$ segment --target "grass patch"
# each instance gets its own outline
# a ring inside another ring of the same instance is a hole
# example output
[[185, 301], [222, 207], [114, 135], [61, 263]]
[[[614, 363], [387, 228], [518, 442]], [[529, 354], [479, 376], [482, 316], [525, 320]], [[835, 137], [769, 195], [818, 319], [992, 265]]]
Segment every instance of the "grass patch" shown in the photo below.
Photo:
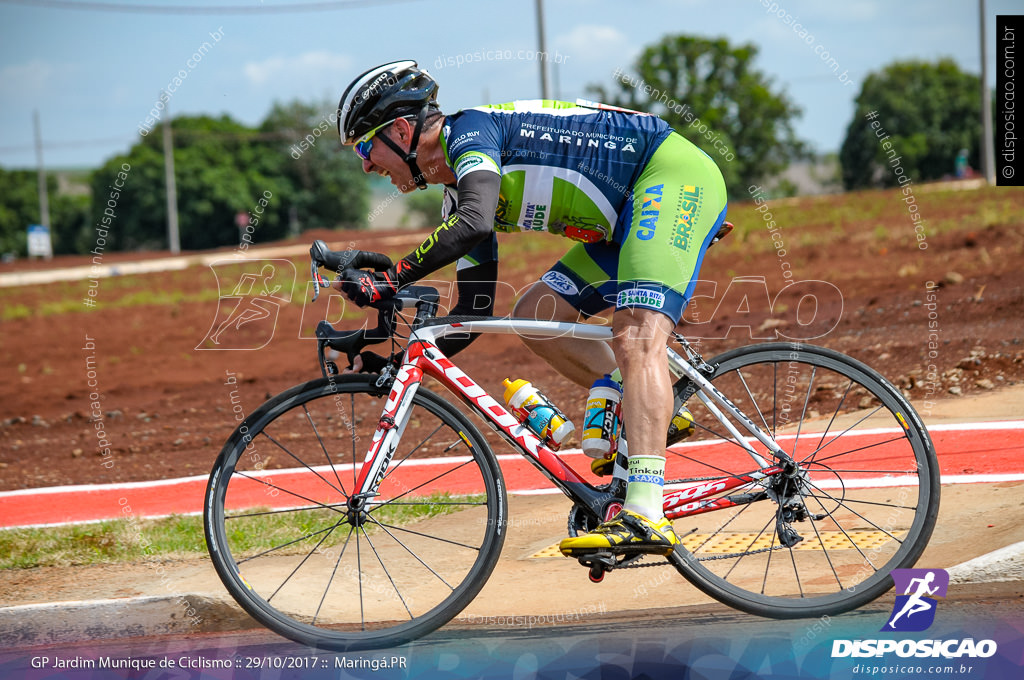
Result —
[[[70, 526], [0, 530], [0, 569], [27, 568], [46, 566], [69, 566], [140, 561], [151, 557], [166, 558], [200, 557], [207, 555], [202, 516], [189, 515], [145, 520], [122, 519]], [[228, 522], [228, 539], [235, 553], [255, 553], [282, 545], [331, 526], [342, 517], [332, 510], [316, 509], [242, 517]], [[399, 525], [454, 512], [469, 506], [460, 504], [483, 502], [484, 496], [455, 496], [444, 492], [423, 498], [415, 505], [387, 505], [372, 512], [380, 523]], [[349, 532], [344, 523], [324, 542], [323, 547], [341, 543]], [[324, 535], [320, 533], [309, 539], [296, 543], [291, 552], [306, 552]], [[380, 528], [366, 526], [371, 535], [381, 532]], [[261, 512], [258, 508], [247, 513]]]
[[43, 566], [67, 566], [136, 561], [149, 555], [178, 556], [206, 553], [202, 527], [202, 518], [198, 516], [174, 516], [166, 518], [131, 522], [126, 519], [122, 519], [86, 524], [47, 528], [21, 528], [0, 531], [0, 569], [27, 568]]

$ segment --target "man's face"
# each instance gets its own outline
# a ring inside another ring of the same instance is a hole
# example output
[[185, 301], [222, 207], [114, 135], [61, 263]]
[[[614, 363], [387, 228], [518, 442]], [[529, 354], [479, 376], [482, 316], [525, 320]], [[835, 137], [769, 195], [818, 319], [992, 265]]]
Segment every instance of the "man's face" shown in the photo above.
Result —
[[362, 159], [362, 168], [365, 173], [375, 173], [388, 178], [403, 193], [408, 193], [415, 189], [416, 185], [412, 178], [408, 165], [399, 155], [380, 139], [385, 134], [401, 148], [406, 148], [409, 144], [401, 140], [395, 133], [396, 126], [393, 124], [375, 134], [368, 159]]

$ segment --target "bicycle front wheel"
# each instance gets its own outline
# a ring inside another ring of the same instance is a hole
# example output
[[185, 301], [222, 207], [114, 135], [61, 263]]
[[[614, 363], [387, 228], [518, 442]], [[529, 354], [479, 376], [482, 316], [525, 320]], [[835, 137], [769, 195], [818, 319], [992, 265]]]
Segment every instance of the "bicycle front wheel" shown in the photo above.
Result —
[[[681, 573], [702, 591], [737, 609], [774, 618], [814, 617], [844, 612], [870, 602], [892, 587], [890, 570], [912, 566], [925, 548], [938, 513], [940, 481], [934, 447], [916, 412], [893, 386], [864, 364], [831, 350], [793, 343], [774, 343], [735, 349], [713, 359], [712, 383], [799, 463], [800, 473], [783, 487], [781, 475], [757, 480], [717, 496], [726, 508], [700, 514], [700, 508], [667, 510], [668, 515], [698, 512], [673, 520], [685, 548], [672, 559]], [[767, 448], [753, 438], [736, 439], [695, 396], [686, 402], [697, 424], [693, 440], [672, 446], [667, 450], [666, 493], [757, 472], [760, 466], [750, 451], [773, 463]], [[680, 406], [688, 380], [676, 384], [676, 406]], [[747, 432], [738, 421], [728, 418], [740, 433]]]
[[421, 386], [414, 396], [410, 418], [374, 499], [353, 498], [355, 481], [382, 413], [388, 390], [375, 387], [375, 376], [343, 375], [301, 384], [269, 400], [243, 422], [227, 441], [210, 475], [205, 504], [205, 531], [211, 559], [229, 592], [249, 614], [276, 633], [313, 647], [340, 651], [394, 646], [429, 633], [456, 616], [480, 590], [493, 568], [504, 542], [507, 503], [500, 469], [482, 434], [454, 406]]

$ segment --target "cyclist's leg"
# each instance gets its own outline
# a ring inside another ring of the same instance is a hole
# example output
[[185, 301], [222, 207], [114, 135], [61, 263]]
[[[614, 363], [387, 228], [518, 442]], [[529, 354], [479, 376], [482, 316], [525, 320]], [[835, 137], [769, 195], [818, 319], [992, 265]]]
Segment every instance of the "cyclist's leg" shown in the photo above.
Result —
[[563, 540], [560, 546], [565, 555], [622, 546], [666, 555], [677, 540], [662, 511], [662, 490], [664, 474], [664, 437], [671, 415], [670, 378], [664, 349], [667, 337], [682, 313], [693, 289], [703, 256], [725, 215], [726, 193], [721, 173], [708, 156], [675, 133], [662, 143], [634, 186], [632, 219], [627, 233], [620, 237], [621, 249], [618, 264], [618, 292], [614, 322], [616, 337], [613, 347], [624, 380], [623, 414], [630, 440], [630, 471], [624, 512], [590, 534]]
[[[615, 294], [615, 282], [619, 246], [615, 244], [578, 244], [574, 246], [519, 299], [513, 312], [513, 316], [545, 320], [575, 322], [595, 316], [610, 307]], [[521, 336], [524, 343], [533, 352], [544, 359], [564, 377], [586, 388], [603, 375], [612, 372], [616, 365], [612, 351], [607, 343], [584, 340], [569, 336], [557, 338], [532, 338]]]

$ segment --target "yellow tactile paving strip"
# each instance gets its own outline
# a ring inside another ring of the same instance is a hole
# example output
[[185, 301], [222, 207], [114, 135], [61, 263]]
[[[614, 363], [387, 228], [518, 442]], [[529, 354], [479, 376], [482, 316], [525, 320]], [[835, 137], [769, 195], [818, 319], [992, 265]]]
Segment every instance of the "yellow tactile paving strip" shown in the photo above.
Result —
[[[773, 534], [764, 533], [722, 532], [711, 538], [709, 534], [691, 534], [682, 539], [684, 547], [691, 552], [699, 548], [699, 554], [733, 554], [766, 548], [773, 546]], [[881, 547], [892, 539], [888, 533], [872, 530], [851, 530], [846, 532], [836, 531], [820, 531], [821, 542], [813, 532], [809, 533], [801, 532], [805, 539], [795, 546], [792, 550], [822, 550], [823, 546], [830, 551], [839, 550], [851, 550], [856, 547], [866, 551]], [[530, 559], [539, 558], [561, 557], [557, 543], [529, 556]], [[893, 536], [899, 538], [903, 532], [893, 532]], [[776, 539], [774, 545], [779, 545]]]

